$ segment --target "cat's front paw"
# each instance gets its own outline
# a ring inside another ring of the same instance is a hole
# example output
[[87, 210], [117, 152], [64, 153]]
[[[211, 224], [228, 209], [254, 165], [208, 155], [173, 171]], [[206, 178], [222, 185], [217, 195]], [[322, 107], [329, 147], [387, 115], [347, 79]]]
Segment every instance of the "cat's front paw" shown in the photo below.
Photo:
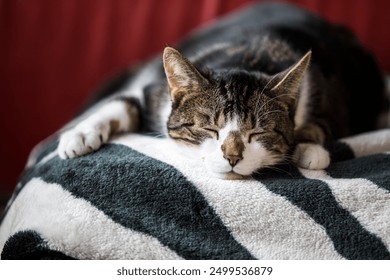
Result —
[[302, 143], [297, 145], [294, 154], [294, 159], [297, 165], [302, 168], [306, 169], [315, 170], [320, 170], [324, 169], [328, 167], [330, 163], [330, 157], [329, 152], [324, 149], [324, 147], [318, 144], [306, 143]]
[[100, 148], [100, 146], [108, 140], [109, 136], [109, 126], [104, 124], [99, 124], [90, 126], [88, 125], [79, 125], [63, 133], [60, 137], [58, 148], [58, 154], [60, 158], [65, 159], [77, 157], [93, 152]]

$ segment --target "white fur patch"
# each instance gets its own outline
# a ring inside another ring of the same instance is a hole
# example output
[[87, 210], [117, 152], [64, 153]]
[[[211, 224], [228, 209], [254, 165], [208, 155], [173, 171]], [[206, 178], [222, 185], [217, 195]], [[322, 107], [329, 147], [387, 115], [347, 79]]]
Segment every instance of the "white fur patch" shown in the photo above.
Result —
[[165, 102], [165, 104], [161, 111], [159, 112], [160, 114], [160, 122], [159, 127], [160, 125], [160, 131], [166, 136], [168, 135], [167, 124], [168, 120], [172, 110], [172, 106], [171, 102]]
[[324, 169], [328, 167], [330, 163], [330, 157], [329, 152], [325, 150], [322, 146], [318, 144], [306, 143], [302, 143], [297, 145], [294, 155], [294, 159], [298, 166], [302, 168], [314, 170], [320, 170]]
[[[160, 71], [159, 67], [156, 67], [156, 60], [155, 60], [145, 66], [139, 73], [135, 75], [125, 87], [125, 89], [122, 94], [129, 97], [133, 97], [137, 98], [142, 106], [144, 105], [144, 88], [148, 85], [153, 81], [160, 79], [159, 71]], [[158, 61], [161, 59], [158, 57]]]
[[239, 127], [238, 124], [238, 119], [234, 118], [233, 120], [227, 122], [224, 128], [219, 131], [219, 140], [213, 139], [207, 139], [201, 146], [201, 156], [208, 170], [212, 172], [217, 177], [224, 178], [227, 172], [228, 173], [234, 170], [229, 163], [224, 157], [221, 147], [225, 140], [232, 131], [237, 131]]
[[245, 143], [245, 149], [243, 153], [243, 158], [233, 169], [233, 171], [239, 174], [244, 175], [250, 175], [258, 169], [262, 167], [272, 165], [277, 163], [277, 159], [260, 143], [255, 141], [250, 143]]
[[225, 140], [231, 132], [240, 130], [239, 129], [238, 118], [236, 117], [232, 120], [227, 122], [224, 128], [219, 131], [219, 141], [221, 144], [222, 145]]
[[260, 143], [255, 141], [248, 144], [248, 139], [242, 139], [245, 146], [243, 153], [243, 158], [233, 168], [224, 157], [221, 147], [225, 140], [232, 131], [239, 131], [239, 127], [238, 118], [235, 118], [228, 122], [224, 128], [219, 131], [219, 139], [207, 139], [200, 147], [200, 154], [208, 170], [212, 172], [214, 176], [221, 178], [226, 178], [227, 173], [232, 172], [245, 176], [250, 175], [257, 170], [265, 166], [276, 164], [278, 160]]
[[73, 128], [65, 132], [61, 135], [58, 150], [59, 156], [64, 159], [78, 157], [97, 150], [102, 144], [108, 141], [110, 134], [110, 122], [114, 120], [119, 123], [118, 131], [126, 131], [130, 125], [130, 121], [127, 106], [123, 101], [114, 101], [106, 104], [77, 125]]
[[225, 174], [232, 171], [232, 168], [227, 160], [223, 157], [223, 153], [221, 147], [222, 143], [214, 139], [206, 139], [200, 147], [200, 154], [202, 158], [207, 169], [213, 173], [215, 177], [224, 178]]

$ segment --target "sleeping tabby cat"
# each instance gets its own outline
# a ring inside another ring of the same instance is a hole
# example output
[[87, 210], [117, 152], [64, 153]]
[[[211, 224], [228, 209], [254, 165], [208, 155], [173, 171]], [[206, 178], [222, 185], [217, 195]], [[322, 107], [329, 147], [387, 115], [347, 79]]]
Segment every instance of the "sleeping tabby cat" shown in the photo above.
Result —
[[199, 156], [204, 162], [206, 169], [216, 176], [231, 179], [252, 174], [260, 169], [291, 161], [305, 169], [325, 169], [330, 163], [330, 157], [324, 146], [335, 139], [372, 129], [384, 103], [384, 88], [380, 71], [372, 57], [345, 28], [328, 23], [317, 16], [293, 6], [273, 3], [257, 5], [213, 24], [194, 33], [176, 49], [165, 47], [162, 59], [158, 58], [148, 63], [134, 73], [123, 75], [116, 84], [107, 87], [103, 94], [111, 96], [101, 100], [76, 121], [74, 125], [61, 135], [58, 150], [59, 156], [64, 159], [78, 157], [95, 151], [114, 134], [128, 132], [159, 132], [167, 135], [179, 145], [187, 148], [187, 152]]

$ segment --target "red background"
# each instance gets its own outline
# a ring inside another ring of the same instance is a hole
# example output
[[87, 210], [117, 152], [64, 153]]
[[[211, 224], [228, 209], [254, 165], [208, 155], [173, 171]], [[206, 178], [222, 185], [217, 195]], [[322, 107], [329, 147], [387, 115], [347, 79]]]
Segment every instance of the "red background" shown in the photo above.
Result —
[[[252, 2], [248, 0], [163, 0], [29, 0], [0, 0], [0, 140], [0, 195], [7, 195], [11, 192], [33, 146], [65, 124], [75, 114], [92, 90], [104, 81], [122, 69], [161, 51], [167, 44], [172, 45], [194, 28], [215, 18]], [[349, 1], [329, 0], [289, 1], [310, 9], [334, 22], [345, 24], [355, 31], [366, 46], [376, 54], [383, 69], [390, 73], [390, 2], [385, 0], [354, 0]]]

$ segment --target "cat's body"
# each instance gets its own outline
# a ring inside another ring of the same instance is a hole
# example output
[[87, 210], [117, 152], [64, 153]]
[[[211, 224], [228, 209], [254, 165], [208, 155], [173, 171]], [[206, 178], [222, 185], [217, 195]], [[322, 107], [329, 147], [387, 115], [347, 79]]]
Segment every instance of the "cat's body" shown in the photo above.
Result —
[[82, 120], [60, 137], [59, 154], [62, 158], [70, 158], [86, 154], [99, 148], [111, 135], [121, 132], [149, 131], [167, 134], [180, 145], [188, 146], [191, 153], [196, 153], [203, 159], [208, 170], [220, 177], [233, 177], [237, 174], [250, 175], [258, 169], [287, 161], [293, 153], [296, 162], [301, 168], [322, 169], [329, 165], [329, 155], [322, 146], [331, 140], [373, 129], [378, 115], [383, 107], [383, 83], [380, 72], [372, 57], [361, 47], [352, 34], [341, 27], [332, 25], [307, 12], [286, 4], [267, 4], [253, 7], [196, 32], [178, 47], [179, 52], [171, 48], [166, 48], [163, 58], [151, 61], [108, 92], [114, 96], [102, 101]]

